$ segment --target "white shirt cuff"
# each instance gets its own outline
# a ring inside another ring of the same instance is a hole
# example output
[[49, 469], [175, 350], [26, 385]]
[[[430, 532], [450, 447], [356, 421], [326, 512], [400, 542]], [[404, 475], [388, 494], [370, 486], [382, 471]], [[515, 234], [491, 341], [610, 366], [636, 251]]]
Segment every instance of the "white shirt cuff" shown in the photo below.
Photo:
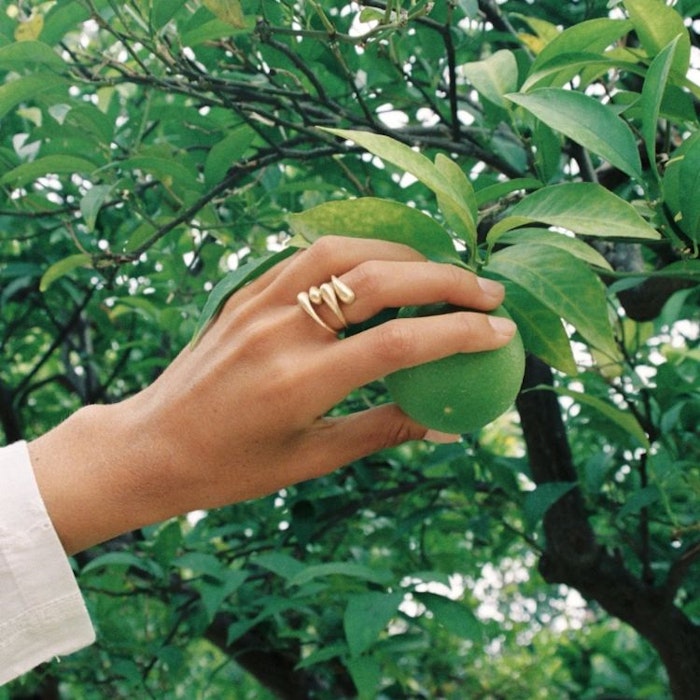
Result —
[[67, 557], [47, 513], [36, 482], [25, 441], [0, 449], [0, 611], [0, 685], [30, 670], [37, 665], [56, 656], [69, 654], [92, 643], [95, 638], [95, 632]]

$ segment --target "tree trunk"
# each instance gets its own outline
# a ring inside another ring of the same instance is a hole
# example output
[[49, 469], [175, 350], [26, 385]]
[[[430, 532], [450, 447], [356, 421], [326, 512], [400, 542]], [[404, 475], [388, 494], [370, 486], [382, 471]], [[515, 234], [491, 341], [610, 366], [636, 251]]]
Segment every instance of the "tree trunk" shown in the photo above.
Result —
[[[694, 624], [673, 602], [678, 583], [670, 575], [662, 585], [653, 585], [636, 578], [627, 568], [621, 557], [607, 551], [599, 544], [587, 518], [582, 497], [577, 488], [569, 492], [550, 508], [544, 518], [545, 550], [538, 565], [543, 578], [550, 583], [562, 583], [577, 589], [586, 600], [596, 602], [611, 615], [629, 624], [652, 644], [659, 654], [668, 674], [670, 688], [675, 700], [697, 700], [700, 686], [700, 626]], [[574, 482], [577, 478], [556, 394], [548, 390], [532, 390], [537, 385], [552, 385], [552, 371], [538, 359], [528, 358], [524, 388], [529, 390], [518, 398], [518, 407], [532, 473], [537, 484], [560, 481]]]

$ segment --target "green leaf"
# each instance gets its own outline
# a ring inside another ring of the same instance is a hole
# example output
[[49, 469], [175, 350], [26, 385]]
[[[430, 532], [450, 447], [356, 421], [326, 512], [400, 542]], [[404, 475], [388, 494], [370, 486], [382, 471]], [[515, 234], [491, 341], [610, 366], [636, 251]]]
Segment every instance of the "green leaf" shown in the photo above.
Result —
[[559, 174], [563, 164], [562, 153], [564, 140], [561, 135], [542, 121], [536, 120], [532, 132], [532, 145], [535, 150], [533, 162], [537, 176], [543, 183], [560, 180]]
[[241, 5], [240, 0], [202, 0], [203, 4], [216, 16], [222, 21], [236, 28], [241, 28], [245, 27], [245, 19]]
[[466, 246], [473, 248], [476, 241], [476, 224], [470, 205], [473, 195], [470, 183], [468, 191], [455, 190], [452, 184], [427, 157], [396, 140], [389, 137], [368, 132], [325, 128], [323, 130], [345, 139], [351, 140], [378, 157], [408, 172], [448, 203], [451, 211], [459, 218], [461, 225], [460, 235], [464, 235]]
[[212, 622], [215, 616], [220, 609], [227, 598], [239, 588], [244, 583], [248, 576], [248, 572], [243, 570], [235, 570], [231, 571], [227, 571], [225, 577], [221, 580], [214, 582], [205, 580], [197, 581], [194, 585], [196, 589], [199, 593], [209, 622]]
[[557, 394], [568, 397], [581, 404], [587, 405], [595, 410], [627, 433], [641, 446], [648, 449], [650, 445], [648, 437], [637, 420], [633, 413], [621, 409], [605, 400], [596, 397], [588, 393], [575, 391], [561, 387], [554, 387], [553, 389]]
[[641, 164], [634, 135], [627, 125], [618, 117], [612, 109], [594, 98], [579, 92], [557, 88], [539, 88], [527, 94], [513, 93], [506, 95], [509, 99], [522, 107], [549, 126], [599, 156], [632, 177], [641, 179]]
[[114, 189], [114, 185], [95, 185], [87, 191], [80, 202], [80, 209], [85, 221], [87, 229], [91, 232], [94, 230], [96, 219], [102, 206]]
[[43, 66], [52, 69], [61, 70], [65, 68], [65, 63], [55, 51], [46, 43], [34, 40], [15, 42], [0, 48], [0, 71], [18, 71], [31, 67]]
[[355, 199], [327, 202], [303, 212], [290, 215], [288, 219], [292, 232], [308, 244], [325, 235], [337, 235], [340, 231], [344, 236], [362, 238], [374, 238], [408, 245], [434, 261], [462, 264], [450, 236], [440, 224], [427, 215], [416, 209], [395, 201], [368, 197]]
[[118, 168], [122, 170], [140, 170], [152, 175], [163, 184], [169, 187], [173, 185], [181, 189], [198, 191], [201, 187], [197, 179], [197, 174], [185, 165], [177, 161], [175, 157], [164, 157], [145, 155], [140, 155], [113, 162], [103, 168]]
[[446, 155], [439, 153], [435, 159], [435, 166], [439, 171], [451, 184], [453, 191], [461, 193], [462, 202], [455, 208], [454, 200], [437, 191], [436, 194], [438, 204], [447, 222], [466, 244], [473, 243], [473, 231], [464, 228], [461, 216], [461, 206], [466, 206], [470, 213], [471, 219], [475, 221], [478, 216], [478, 208], [473, 187], [470, 181], [458, 164]]
[[549, 482], [540, 484], [532, 491], [528, 492], [525, 496], [523, 507], [523, 514], [527, 529], [532, 531], [536, 526], [544, 517], [549, 508], [555, 504], [561, 497], [572, 490], [577, 486], [577, 482]]
[[39, 94], [52, 90], [61, 89], [64, 93], [67, 84], [64, 79], [52, 73], [38, 73], [6, 82], [0, 86], [0, 119], [4, 117], [9, 111], [21, 102], [31, 101]]
[[361, 22], [365, 23], [375, 21], [382, 22], [385, 18], [385, 12], [379, 10], [379, 9], [364, 7], [360, 12], [359, 18]]
[[615, 69], [622, 70], [641, 76], [645, 75], [644, 67], [626, 58], [609, 55], [602, 56], [594, 53], [574, 52], [556, 56], [543, 65], [536, 72], [532, 72], [523, 84], [519, 92], [526, 93], [535, 88], [562, 86], [578, 74], [580, 78], [579, 90], [585, 88], [596, 75]]
[[578, 60], [571, 66], [560, 65], [552, 71], [548, 69], [563, 60], [565, 56], [575, 54], [588, 54], [592, 58], [599, 58], [604, 50], [632, 28], [629, 20], [615, 20], [608, 18], [597, 18], [576, 24], [564, 30], [548, 43], [533, 61], [527, 78], [521, 90], [525, 92], [538, 85], [542, 87], [555, 85], [560, 86], [568, 82], [583, 67]]
[[43, 41], [50, 46], [54, 46], [61, 41], [67, 32], [75, 31], [75, 28], [81, 26], [82, 22], [90, 19], [90, 9], [84, 6], [79, 2], [69, 1], [54, 4], [45, 16], [45, 21], [41, 36]]
[[203, 16], [197, 11], [192, 17], [191, 21], [185, 24], [182, 28], [181, 40], [183, 45], [193, 47], [222, 38], [228, 38], [235, 33], [231, 25], [214, 17], [208, 21], [204, 21]]
[[392, 593], [378, 592], [371, 592], [351, 596], [348, 601], [343, 620], [343, 624], [348, 647], [352, 656], [356, 657], [361, 655], [373, 645], [379, 634], [396, 614], [399, 605], [404, 597], [401, 591]]
[[553, 22], [545, 20], [535, 16], [525, 15], [517, 13], [515, 16], [519, 17], [523, 21], [527, 23], [536, 34], [541, 41], [540, 47], [545, 47], [559, 35], [559, 31], [557, 27]]
[[641, 43], [650, 58], [654, 57], [678, 37], [680, 38], [672, 64], [672, 69], [677, 76], [685, 76], [689, 65], [691, 48], [689, 35], [684, 23], [683, 17], [674, 9], [668, 6], [664, 0], [624, 0], [624, 5], [629, 15]]
[[0, 179], [0, 185], [8, 185], [14, 187], [19, 187], [29, 184], [39, 178], [52, 174], [60, 175], [61, 174], [90, 173], [94, 171], [96, 165], [85, 158], [69, 155], [48, 155], [33, 161], [22, 164], [4, 174]]
[[39, 287], [41, 292], [45, 292], [56, 280], [79, 267], [91, 267], [92, 257], [86, 253], [80, 253], [68, 256], [52, 264], [45, 272], [41, 278]]
[[145, 246], [147, 249], [149, 240], [157, 230], [157, 221], [149, 220], [145, 220], [138, 224], [129, 234], [128, 239], [125, 241], [123, 250], [127, 253], [133, 253]]
[[539, 180], [534, 178], [515, 178], [487, 186], [475, 192], [475, 197], [478, 208], [490, 202], [498, 200], [514, 192], [521, 190], [535, 190], [543, 187], [543, 183]]
[[306, 567], [287, 581], [289, 586], [301, 586], [308, 582], [317, 578], [324, 578], [330, 576], [341, 576], [354, 578], [384, 586], [393, 580], [393, 574], [389, 571], [351, 562], [330, 562]]
[[381, 668], [379, 662], [371, 656], [363, 656], [349, 659], [346, 664], [358, 693], [358, 700], [376, 700], [378, 687], [381, 680]]
[[339, 129], [322, 128], [322, 130], [344, 139], [353, 141], [369, 152], [411, 174], [433, 191], [443, 190], [447, 193], [451, 193], [451, 186], [446, 182], [430, 159], [421, 153], [390, 137], [369, 132]]
[[151, 551], [154, 558], [161, 566], [169, 566], [170, 562], [176, 555], [182, 544], [183, 537], [182, 524], [179, 519], [175, 518], [160, 524], [147, 527], [143, 529], [144, 536], [153, 543]]
[[188, 570], [193, 573], [198, 574], [206, 574], [213, 578], [221, 580], [227, 570], [221, 561], [215, 555], [202, 552], [198, 552], [188, 552], [176, 558], [171, 562], [174, 567]]
[[494, 226], [488, 235], [490, 241], [494, 242], [503, 232], [530, 222], [542, 222], [548, 225], [561, 227], [579, 234], [610, 239], [624, 238], [656, 240], [662, 236], [641, 217], [633, 206], [598, 184], [581, 182], [552, 185], [529, 194], [510, 210], [509, 214], [512, 221], [503, 220]]
[[163, 575], [162, 569], [153, 559], [141, 557], [132, 552], [126, 551], [118, 551], [116, 552], [110, 552], [101, 555], [92, 560], [81, 569], [81, 574], [84, 575], [106, 568], [122, 567], [133, 568], [143, 572], [150, 576], [159, 577]]
[[580, 239], [566, 234], [542, 228], [525, 227], [510, 230], [502, 234], [498, 239], [499, 245], [506, 244], [539, 244], [550, 245], [564, 250], [590, 265], [609, 271], [613, 271], [607, 260], [596, 250], [592, 246]]
[[483, 98], [503, 108], [508, 108], [508, 102], [504, 99], [504, 95], [517, 89], [518, 68], [515, 56], [511, 50], [500, 50], [483, 60], [462, 64], [461, 69], [471, 84]]
[[559, 315], [530, 294], [523, 288], [505, 279], [506, 294], [505, 305], [517, 325], [527, 351], [538, 357], [554, 368], [572, 377], [578, 373], [569, 339]]
[[679, 38], [678, 36], [656, 56], [649, 67], [644, 83], [641, 96], [642, 122], [641, 131], [649, 160], [652, 165], [654, 172], [658, 176], [658, 168], [656, 160], [656, 146], [659, 116], [663, 98]]
[[345, 655], [348, 650], [347, 644], [343, 642], [337, 643], [322, 647], [312, 652], [303, 658], [295, 667], [296, 670], [307, 668], [320, 663]]
[[586, 264], [563, 250], [552, 246], [539, 244], [521, 244], [508, 247], [492, 255], [485, 269], [516, 283], [552, 311], [573, 325], [586, 341], [610, 357], [616, 357], [618, 353], [608, 317], [608, 310], [604, 287], [599, 279]]
[[483, 642], [483, 625], [474, 614], [465, 602], [454, 600], [437, 594], [425, 592], [417, 592], [412, 595], [430, 611], [437, 622], [452, 634], [464, 639], [479, 643]]
[[205, 181], [210, 185], [218, 183], [226, 174], [230, 167], [239, 161], [250, 146], [256, 135], [255, 131], [247, 125], [242, 125], [232, 130], [224, 139], [213, 146], [207, 156], [204, 167]]
[[642, 488], [632, 493], [626, 500], [624, 504], [617, 514], [617, 519], [620, 520], [629, 515], [634, 515], [638, 513], [643, 509], [648, 507], [659, 501], [662, 495], [658, 487], [654, 484]]
[[282, 552], [270, 552], [256, 557], [250, 562], [254, 564], [268, 570], [284, 579], [290, 579], [297, 575], [305, 569], [304, 564], [298, 560]]
[[700, 137], [686, 150], [680, 165], [679, 173], [680, 179], [680, 185], [678, 195], [680, 212], [682, 216], [681, 225], [684, 230], [693, 241], [700, 242]]
[[191, 343], [195, 344], [218, 314], [226, 301], [232, 294], [246, 284], [260, 276], [266, 271], [295, 252], [295, 248], [291, 247], [277, 252], [272, 252], [248, 261], [235, 270], [227, 274], [212, 290], [203, 308], [198, 320]]
[[159, 29], [169, 22], [185, 4], [186, 0], [152, 0], [151, 11], [151, 21], [154, 28]]
[[[700, 141], [700, 131], [697, 131], [687, 137], [678, 148], [673, 151], [673, 156], [665, 167], [661, 184], [664, 201], [676, 221], [685, 229], [685, 225], [682, 219], [681, 204], [681, 198], [686, 190], [687, 184], [681, 172], [681, 167], [684, 163], [686, 154], [692, 149], [696, 148], [696, 144]], [[689, 190], [692, 194], [692, 186]]]

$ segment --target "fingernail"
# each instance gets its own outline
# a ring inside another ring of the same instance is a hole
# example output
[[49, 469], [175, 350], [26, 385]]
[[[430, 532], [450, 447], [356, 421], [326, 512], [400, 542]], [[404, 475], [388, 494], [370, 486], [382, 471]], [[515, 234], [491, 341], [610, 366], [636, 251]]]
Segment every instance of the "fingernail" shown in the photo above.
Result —
[[502, 284], [493, 280], [479, 277], [477, 278], [477, 282], [481, 290], [488, 296], [498, 298], [502, 298], [504, 295], [504, 288]]
[[435, 443], [442, 444], [447, 444], [459, 442], [461, 439], [461, 435], [457, 434], [450, 434], [431, 429], [429, 429], [423, 437], [424, 440]]
[[497, 334], [511, 337], [515, 334], [516, 326], [512, 320], [501, 316], [489, 315], [488, 319], [491, 326]]

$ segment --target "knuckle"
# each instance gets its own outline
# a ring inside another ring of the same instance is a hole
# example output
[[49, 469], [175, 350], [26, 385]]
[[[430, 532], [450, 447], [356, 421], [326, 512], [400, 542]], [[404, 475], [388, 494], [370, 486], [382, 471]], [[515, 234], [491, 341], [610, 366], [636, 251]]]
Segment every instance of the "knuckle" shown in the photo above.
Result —
[[340, 244], [340, 237], [333, 235], [319, 237], [308, 249], [306, 253], [319, 261], [319, 262], [326, 261], [335, 257], [336, 252], [339, 250]]
[[385, 427], [379, 441], [380, 449], [384, 449], [400, 445], [410, 440], [418, 439], [425, 430], [416, 430], [416, 427], [407, 421], [402, 421], [397, 424], [390, 424]]
[[476, 274], [462, 270], [453, 265], [448, 265], [446, 271], [447, 281], [451, 288], [467, 288], [472, 294], [476, 286]]
[[475, 273], [468, 272], [453, 265], [444, 265], [443, 263], [441, 273], [446, 295], [453, 298], [461, 298], [465, 306], [468, 302], [468, 300], [473, 298], [477, 287]]
[[378, 293], [380, 289], [382, 278], [381, 263], [377, 261], [369, 260], [358, 264], [352, 271], [352, 278], [350, 282], [351, 287], [364, 297], [371, 297]]
[[467, 350], [472, 350], [476, 347], [479, 347], [486, 333], [488, 333], [488, 325], [484, 318], [480, 314], [471, 312], [457, 312], [452, 315], [452, 319], [460, 347], [461, 346]]
[[384, 363], [398, 367], [409, 364], [414, 353], [416, 342], [416, 336], [407, 323], [397, 320], [385, 322], [376, 329], [373, 352], [377, 358]]
[[278, 329], [277, 325], [271, 322], [267, 319], [248, 320], [247, 327], [242, 335], [240, 325], [234, 323], [230, 323], [229, 334], [232, 340], [237, 340], [236, 345], [239, 347], [244, 360], [249, 359], [253, 361], [258, 361], [262, 357], [267, 357], [271, 355], [276, 343], [275, 339]]
[[461, 336], [469, 339], [475, 335], [482, 333], [484, 329], [482, 323], [480, 323], [481, 316], [472, 312], [457, 312], [452, 315], [451, 319], [459, 330]]
[[297, 391], [300, 385], [300, 376], [298, 363], [293, 362], [284, 355], [276, 355], [274, 362], [271, 363], [271, 370], [273, 379], [272, 385], [280, 397], [288, 397]]
[[462, 312], [454, 314], [454, 321], [458, 324], [459, 334], [461, 341], [462, 351], [471, 352], [476, 352], [491, 349], [501, 344], [496, 341], [495, 334], [486, 314], [478, 312]]

